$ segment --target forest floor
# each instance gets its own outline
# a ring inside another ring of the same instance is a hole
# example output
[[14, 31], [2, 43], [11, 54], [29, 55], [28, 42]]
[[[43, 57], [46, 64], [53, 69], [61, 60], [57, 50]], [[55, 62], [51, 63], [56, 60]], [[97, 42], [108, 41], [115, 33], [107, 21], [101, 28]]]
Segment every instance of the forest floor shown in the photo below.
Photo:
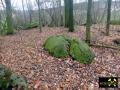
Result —
[[[120, 51], [108, 48], [99, 47], [101, 48], [93, 47], [90, 49], [94, 52], [95, 56], [95, 57], [93, 61], [90, 65], [83, 65], [76, 61], [74, 61], [70, 58], [65, 58], [61, 59], [55, 58], [51, 56], [45, 51], [43, 49], [42, 45], [46, 39], [50, 36], [55, 35], [68, 35], [72, 37], [77, 38], [84, 40], [85, 34], [85, 28], [82, 26], [76, 26], [75, 28], [75, 32], [71, 33], [67, 31], [67, 29], [60, 27], [62, 28], [52, 28], [44, 27], [42, 33], [39, 33], [39, 30], [35, 29], [29, 30], [21, 30], [15, 34], [14, 35], [6, 36], [0, 36], [0, 63], [4, 64], [14, 72], [20, 75], [23, 75], [27, 80], [29, 84], [29, 88], [31, 88], [31, 90], [33, 90], [33, 88], [38, 88], [34, 90], [106, 90], [104, 89], [99, 89], [98, 81], [99, 77], [114, 76], [119, 76], [120, 78]], [[97, 29], [99, 27], [95, 26], [97, 27], [92, 28], [92, 41], [95, 43], [102, 43], [111, 45], [115, 44], [111, 41], [114, 39], [120, 37], [120, 32], [115, 31], [111, 29], [111, 35], [109, 36], [105, 36], [102, 32], [102, 28], [101, 31]]]

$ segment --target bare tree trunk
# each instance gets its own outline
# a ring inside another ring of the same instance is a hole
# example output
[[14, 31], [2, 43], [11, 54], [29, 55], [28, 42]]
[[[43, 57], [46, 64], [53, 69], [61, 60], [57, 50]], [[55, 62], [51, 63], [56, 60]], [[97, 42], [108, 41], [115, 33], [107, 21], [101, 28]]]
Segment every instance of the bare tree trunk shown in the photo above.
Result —
[[58, 11], [58, 20], [59, 18], [58, 26], [59, 26], [63, 25], [60, 23], [62, 23], [61, 12], [61, 0], [59, 0], [57, 1], [59, 10]]
[[7, 28], [7, 33], [5, 34], [13, 34], [14, 32], [13, 28], [12, 15], [12, 11], [11, 0], [5, 0], [6, 8], [6, 16]]
[[87, 12], [87, 16], [86, 29], [86, 44], [87, 42], [90, 46], [90, 41], [91, 37], [90, 30], [92, 22], [90, 21], [92, 21], [91, 18], [91, 12], [92, 4], [92, 0], [88, 0], [88, 7]]
[[68, 27], [69, 25], [69, 0], [64, 0], [64, 5], [65, 11], [64, 9], [65, 13], [64, 11], [65, 15], [65, 27]]
[[69, 0], [69, 32], [73, 32], [74, 30], [74, 19], [73, 16], [74, 18], [73, 13], [73, 0]]
[[59, 13], [59, 26], [64, 26], [63, 14], [62, 10], [62, 6], [61, 2], [62, 4], [61, 0], [58, 0]]
[[110, 22], [111, 16], [111, 8], [112, 0], [107, 0], [108, 4], [107, 13], [107, 19], [106, 32], [106, 36], [109, 36]]
[[22, 5], [23, 9], [24, 21], [25, 19], [24, 24], [26, 24], [26, 18], [24, 6], [24, 0], [22, 0]]
[[29, 19], [29, 23], [32, 23], [32, 8], [31, 1], [29, 0], [30, 1], [26, 0], [27, 7], [28, 9]]
[[41, 21], [42, 23], [41, 18], [40, 9], [41, 11], [40, 6], [40, 0], [36, 0], [38, 7], [39, 19], [39, 29], [41, 33], [42, 31], [42, 24]]

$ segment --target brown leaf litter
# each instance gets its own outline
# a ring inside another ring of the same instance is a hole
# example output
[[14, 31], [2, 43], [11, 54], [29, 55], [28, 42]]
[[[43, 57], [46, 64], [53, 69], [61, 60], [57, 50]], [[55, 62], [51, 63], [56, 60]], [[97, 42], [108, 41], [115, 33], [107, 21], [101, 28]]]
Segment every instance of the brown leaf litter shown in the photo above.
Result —
[[[59, 59], [51, 56], [45, 51], [43, 49], [42, 45], [46, 39], [50, 36], [55, 35], [59, 35], [63, 34], [65, 35], [72, 36], [72, 37], [84, 40], [85, 32], [85, 27], [81, 26], [76, 26], [75, 28], [75, 32], [71, 33], [66, 31], [68, 30], [62, 27], [58, 28], [51, 28], [45, 27], [43, 28], [43, 32], [41, 33], [36, 29], [23, 31], [23, 30], [20, 31], [14, 35], [10, 36], [1, 36], [0, 39], [0, 63], [4, 64], [14, 72], [25, 77], [26, 77], [27, 81], [28, 81], [30, 90], [41, 90], [106, 90], [104, 89], [100, 89], [98, 83], [98, 78], [101, 76], [119, 76], [120, 78], [120, 53], [119, 51], [108, 48], [99, 48], [91, 47], [91, 49], [94, 53], [95, 54], [95, 58], [91, 64], [89, 65], [83, 65], [76, 61], [74, 61], [70, 58]], [[109, 44], [113, 44], [112, 41], [115, 38], [119, 37], [120, 33], [114, 31], [110, 31], [113, 33], [109, 36], [104, 36], [101, 32], [101, 31], [96, 29], [94, 25], [94, 28], [92, 28], [92, 41], [96, 43], [100, 43], [98, 42]]]

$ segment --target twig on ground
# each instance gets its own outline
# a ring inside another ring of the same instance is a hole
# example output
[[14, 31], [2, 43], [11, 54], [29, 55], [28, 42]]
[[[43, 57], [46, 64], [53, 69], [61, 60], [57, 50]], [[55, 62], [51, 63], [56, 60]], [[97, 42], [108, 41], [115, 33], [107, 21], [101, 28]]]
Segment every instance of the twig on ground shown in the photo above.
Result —
[[90, 46], [99, 47], [109, 48], [114, 49], [120, 51], [120, 46], [111, 45], [103, 44], [90, 44]]

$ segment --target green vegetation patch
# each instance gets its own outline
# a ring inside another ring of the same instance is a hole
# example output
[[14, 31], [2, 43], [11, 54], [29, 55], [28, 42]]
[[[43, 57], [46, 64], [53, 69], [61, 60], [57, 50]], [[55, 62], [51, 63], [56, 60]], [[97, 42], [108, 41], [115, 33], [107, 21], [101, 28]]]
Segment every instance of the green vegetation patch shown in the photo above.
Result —
[[28, 90], [27, 86], [28, 87], [26, 80], [21, 76], [19, 76], [17, 75], [12, 73], [9, 69], [4, 66], [5, 65], [0, 64], [0, 90], [10, 90], [14, 89], [15, 90], [19, 90], [17, 89], [19, 86], [20, 90]]
[[120, 20], [111, 20], [110, 23], [112, 25], [120, 25]]
[[65, 57], [70, 56], [74, 59], [80, 62], [80, 63], [87, 64], [91, 63], [94, 58], [94, 56], [89, 47], [87, 44], [81, 41], [76, 40], [66, 36], [60, 35], [56, 36], [52, 36], [48, 38], [45, 42], [43, 46], [45, 47], [43, 48], [49, 52], [49, 54], [50, 54], [55, 57], [60, 58], [61, 58]]
[[81, 41], [75, 40], [76, 39], [72, 40], [70, 47], [70, 54], [72, 57], [74, 59], [80, 62], [80, 63], [87, 64], [91, 63], [94, 58], [94, 56], [89, 47], [87, 44]]
[[26, 30], [38, 27], [38, 23], [32, 22], [33, 23], [28, 23], [24, 25], [23, 24], [23, 29]]
[[67, 57], [69, 55], [68, 51], [69, 47], [69, 43], [64, 36], [51, 36], [53, 37], [49, 37], [46, 41], [43, 46], [44, 46], [45, 50], [46, 50], [53, 56], [58, 58]]
[[120, 38], [113, 40], [114, 43], [118, 45], [120, 45]]
[[4, 20], [0, 22], [0, 35], [11, 35], [15, 33], [15, 32], [14, 28], [13, 30], [9, 30], [7, 25], [6, 20]]

